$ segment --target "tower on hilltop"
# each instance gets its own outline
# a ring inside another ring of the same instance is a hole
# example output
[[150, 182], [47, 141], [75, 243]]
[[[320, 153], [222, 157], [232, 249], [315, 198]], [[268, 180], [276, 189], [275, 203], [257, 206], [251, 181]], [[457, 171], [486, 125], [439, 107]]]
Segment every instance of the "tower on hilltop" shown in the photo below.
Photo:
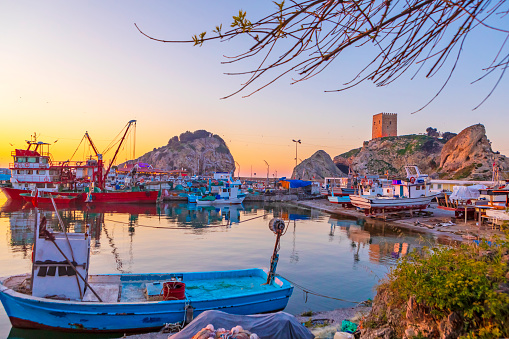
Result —
[[373, 116], [372, 135], [372, 139], [390, 136], [397, 136], [397, 113], [380, 113]]

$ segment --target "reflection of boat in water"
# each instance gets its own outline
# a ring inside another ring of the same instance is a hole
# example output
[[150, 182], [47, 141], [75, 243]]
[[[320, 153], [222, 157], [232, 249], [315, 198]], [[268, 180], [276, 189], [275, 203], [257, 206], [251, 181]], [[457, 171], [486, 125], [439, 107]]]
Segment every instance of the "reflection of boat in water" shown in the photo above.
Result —
[[[44, 218], [37, 221], [36, 240], [34, 247], [33, 274], [29, 274], [0, 278], [0, 298], [9, 317], [13, 327], [81, 332], [128, 332], [161, 328], [167, 323], [179, 323], [206, 310], [222, 310], [232, 314], [244, 315], [277, 311], [285, 308], [294, 288], [283, 278], [275, 277], [275, 263], [271, 263], [272, 271], [268, 273], [256, 268], [226, 271], [96, 275], [88, 275], [90, 251], [90, 237], [85, 233], [54, 233], [45, 228]], [[284, 221], [281, 228], [270, 228], [280, 237], [284, 232]], [[273, 257], [278, 255], [275, 249]]]
[[37, 204], [45, 204], [52, 205], [52, 200], [59, 206], [65, 205], [69, 205], [76, 202], [77, 196], [64, 195], [52, 194], [40, 194], [35, 198], [32, 194], [26, 193], [21, 193], [20, 196], [27, 202], [34, 204], [36, 198]]
[[137, 214], [154, 215], [160, 215], [162, 207], [154, 204], [127, 204], [105, 203], [97, 203], [95, 204], [87, 204], [83, 211], [93, 213], [121, 213], [139, 215]]

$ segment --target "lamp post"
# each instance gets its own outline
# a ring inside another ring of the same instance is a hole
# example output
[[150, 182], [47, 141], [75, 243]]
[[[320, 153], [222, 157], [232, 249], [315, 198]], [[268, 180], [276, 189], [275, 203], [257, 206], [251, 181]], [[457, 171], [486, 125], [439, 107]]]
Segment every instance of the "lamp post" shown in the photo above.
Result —
[[269, 184], [269, 168], [270, 168], [268, 163], [267, 163], [268, 162], [264, 160], [265, 164], [266, 162], [267, 167], [267, 187]]
[[238, 167], [238, 178], [240, 181], [240, 164], [239, 166], [238, 162], [235, 161], [235, 163]]
[[301, 140], [299, 139], [300, 140], [296, 140], [292, 139], [293, 143], [294, 141], [296, 145], [296, 154], [295, 159], [296, 163], [295, 167], [297, 167], [297, 158], [298, 160], [297, 151], [297, 145], [300, 144], [301, 144]]

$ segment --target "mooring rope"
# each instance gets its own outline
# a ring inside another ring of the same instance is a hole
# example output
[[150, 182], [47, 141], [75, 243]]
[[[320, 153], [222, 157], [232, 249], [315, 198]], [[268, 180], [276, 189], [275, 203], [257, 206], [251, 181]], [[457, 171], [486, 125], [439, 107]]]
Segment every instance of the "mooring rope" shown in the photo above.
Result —
[[[137, 224], [132, 226], [138, 227], [142, 227], [160, 229], [174, 229], [183, 230], [188, 229], [190, 228], [182, 227], [162, 226], [146, 225]], [[127, 222], [111, 219], [107, 219], [105, 218], [104, 220], [109, 222], [113, 222], [127, 225], [131, 225], [129, 222]], [[231, 224], [222, 225], [224, 224], [220, 225], [209, 225], [199, 228], [215, 228], [231, 226]], [[259, 218], [267, 216], [269, 214], [265, 214], [263, 215], [244, 220], [237, 223], [235, 224], [238, 224], [249, 221]]]
[[307, 303], [307, 295], [310, 294], [321, 297], [340, 301], [352, 303], [357, 304], [361, 304], [365, 302], [363, 301], [361, 302], [348, 300], [324, 295], [317, 292], [311, 290], [297, 283], [292, 281], [289, 279], [278, 274], [275, 275], [286, 280], [292, 284], [296, 287], [302, 290], [305, 294], [306, 301]]

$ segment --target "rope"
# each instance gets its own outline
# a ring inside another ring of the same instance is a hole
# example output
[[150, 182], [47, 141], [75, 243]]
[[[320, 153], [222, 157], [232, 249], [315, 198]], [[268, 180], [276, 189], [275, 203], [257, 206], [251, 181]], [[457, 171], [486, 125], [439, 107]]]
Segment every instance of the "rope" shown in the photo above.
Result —
[[361, 302], [348, 300], [324, 295], [306, 288], [294, 282], [289, 279], [278, 274], [275, 275], [286, 280], [292, 284], [296, 287], [302, 290], [305, 294], [305, 300], [307, 303], [307, 298], [308, 294], [310, 294], [321, 297], [350, 303], [359, 304], [364, 303], [364, 301]]
[[[135, 224], [137, 225], [133, 225], [137, 227], [142, 227], [160, 229], [174, 229], [181, 230], [186, 229], [188, 228], [182, 227], [161, 226], [145, 225]], [[107, 218], [103, 219], [106, 221], [118, 223], [132, 226], [129, 222], [120, 221], [111, 219], [105, 219]], [[259, 218], [264, 217], [269, 214], [265, 214], [260, 216], [259, 216], [244, 220], [245, 221], [240, 221], [237, 223], [241, 223], [245, 222]], [[230, 226], [228, 225], [210, 225], [201, 228], [216, 228]]]

